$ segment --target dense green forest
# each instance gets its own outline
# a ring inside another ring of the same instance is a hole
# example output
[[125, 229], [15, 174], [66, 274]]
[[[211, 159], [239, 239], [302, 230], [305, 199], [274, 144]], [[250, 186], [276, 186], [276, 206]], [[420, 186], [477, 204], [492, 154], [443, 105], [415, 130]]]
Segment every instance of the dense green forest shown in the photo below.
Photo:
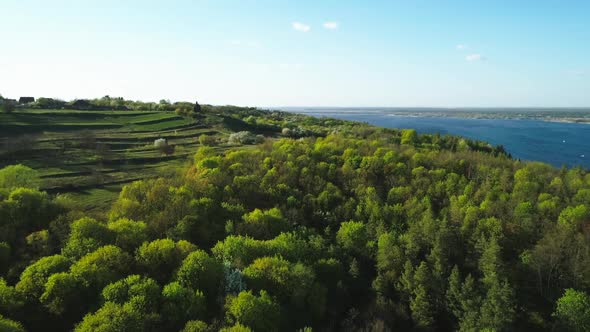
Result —
[[583, 169], [557, 169], [542, 163], [514, 161], [502, 148], [451, 136], [419, 135], [413, 130], [391, 130], [352, 122], [249, 109], [210, 107], [186, 112], [209, 112], [214, 115], [182, 114], [198, 118], [219, 117], [228, 132], [221, 131], [216, 140], [203, 136], [185, 164], [164, 175], [125, 184], [110, 208], [89, 213], [67, 194], [59, 195], [43, 191], [38, 172], [21, 164], [0, 169], [0, 331], [361, 331], [426, 330], [496, 331], [529, 330], [590, 331], [590, 173]]

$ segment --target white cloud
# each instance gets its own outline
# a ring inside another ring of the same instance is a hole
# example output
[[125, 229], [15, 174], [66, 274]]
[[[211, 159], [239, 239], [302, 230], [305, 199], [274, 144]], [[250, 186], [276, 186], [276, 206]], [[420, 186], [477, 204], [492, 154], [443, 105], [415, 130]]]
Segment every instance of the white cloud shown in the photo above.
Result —
[[468, 45], [462, 44], [458, 44], [457, 46], [456, 44], [456, 49], [461, 50], [465, 50], [469, 48]]
[[323, 24], [324, 28], [331, 30], [333, 30], [338, 29], [339, 25], [339, 23], [338, 22], [328, 21], [330, 22], [326, 22]]
[[470, 62], [478, 61], [482, 61], [487, 59], [482, 55], [480, 54], [470, 54], [466, 56], [465, 59]]
[[293, 22], [292, 25], [293, 28], [298, 31], [303, 32], [307, 32], [311, 30], [311, 27], [308, 25], [298, 22]]

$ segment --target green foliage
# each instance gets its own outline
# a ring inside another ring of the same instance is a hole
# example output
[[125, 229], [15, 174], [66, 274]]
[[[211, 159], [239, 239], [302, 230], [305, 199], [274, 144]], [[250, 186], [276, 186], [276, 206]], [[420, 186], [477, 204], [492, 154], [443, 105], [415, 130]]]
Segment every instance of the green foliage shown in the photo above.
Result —
[[148, 232], [152, 235], [161, 236], [165, 235], [166, 231], [176, 222], [184, 217], [189, 208], [190, 200], [186, 191], [180, 190], [172, 190], [168, 182], [161, 178], [156, 180], [151, 180], [137, 181], [123, 188], [117, 200], [113, 205], [110, 214], [110, 220], [116, 220], [122, 218], [127, 218], [131, 220], [144, 220], [148, 228]]
[[246, 282], [253, 290], [266, 290], [272, 295], [276, 296], [279, 300], [284, 301], [306, 314], [318, 318], [322, 316], [325, 310], [326, 292], [325, 288], [315, 282], [315, 273], [311, 268], [300, 263], [291, 263], [279, 257], [263, 257], [256, 260], [243, 271]]
[[113, 231], [107, 227], [107, 225], [91, 218], [85, 217], [74, 222], [71, 226], [71, 231], [68, 239], [62, 251], [62, 254], [67, 257], [74, 259], [78, 259], [89, 253], [94, 251], [103, 246], [114, 242], [115, 235]]
[[24, 188], [17, 188], [9, 192], [8, 197], [3, 197], [0, 190], [0, 242], [4, 242], [8, 244], [13, 248], [16, 243], [20, 244], [24, 237], [32, 232], [41, 230], [47, 227], [50, 221], [52, 220], [63, 211], [59, 205], [52, 201], [48, 194], [34, 189]]
[[124, 218], [115, 221], [109, 222], [107, 228], [114, 233], [114, 244], [119, 247], [129, 252], [132, 252], [144, 242], [148, 239], [147, 227], [145, 223]]
[[[108, 116], [117, 131], [91, 132], [94, 138], [125, 139], [117, 144], [154, 141], [152, 130], [183, 147], [183, 155], [157, 158], [181, 158], [159, 177], [138, 166], [155, 153], [150, 146], [112, 152], [122, 158], [105, 162], [98, 177], [125, 182], [130, 173], [119, 177], [121, 169], [139, 169], [134, 177], [145, 179], [125, 185], [117, 198], [109, 185], [88, 191], [105, 196], [73, 194], [86, 199], [103, 201], [91, 210], [62, 194], [54, 198], [21, 182], [0, 190], [0, 312], [33, 330], [126, 331], [165, 330], [206, 331], [223, 329], [230, 331], [302, 329], [309, 326], [321, 330], [457, 330], [461, 331], [546, 330], [585, 330], [590, 282], [589, 200], [590, 174], [582, 168], [558, 170], [543, 164], [509, 160], [502, 148], [453, 136], [419, 135], [413, 130], [391, 130], [338, 120], [251, 109], [205, 105], [188, 120], [170, 112], [175, 109], [190, 113], [194, 103], [137, 103], [108, 97], [90, 101], [90, 107], [146, 107], [147, 112], [109, 111]], [[49, 123], [92, 119], [102, 126], [108, 113], [97, 111], [34, 111], [37, 121]], [[223, 144], [215, 132], [229, 134], [247, 129], [251, 134], [233, 135], [233, 144], [240, 135], [256, 140], [256, 134], [268, 135], [263, 145], [246, 147]], [[44, 186], [53, 187], [62, 170], [43, 170]], [[41, 143], [49, 149], [55, 141], [69, 141], [58, 133]], [[175, 167], [198, 145], [198, 150], [182, 170]], [[63, 148], [64, 158], [82, 153]], [[84, 177], [66, 173], [71, 184]], [[137, 160], [131, 164], [123, 163], [128, 154]], [[200, 146], [194, 138], [204, 135]], [[205, 146], [215, 139], [216, 148]], [[123, 124], [134, 121], [133, 129]]]
[[62, 315], [67, 312], [76, 311], [85, 308], [84, 295], [88, 293], [81, 279], [70, 273], [62, 272], [51, 275], [46, 283], [44, 292], [39, 299], [42, 304], [46, 307], [48, 311], [56, 315]]
[[262, 290], [268, 290], [273, 294], [282, 298], [288, 298], [291, 294], [295, 293], [298, 288], [303, 287], [309, 287], [313, 280], [314, 274], [312, 270], [301, 264], [294, 264], [280, 257], [264, 257], [256, 259], [252, 264], [245, 268], [243, 272], [249, 285], [255, 289]]
[[494, 282], [489, 288], [485, 298], [483, 301], [481, 309], [480, 325], [482, 328], [499, 331], [507, 329], [513, 321], [515, 310], [513, 302], [513, 292], [507, 282]]
[[207, 248], [213, 246], [215, 242], [223, 238], [224, 234], [223, 223], [225, 220], [221, 219], [228, 213], [224, 208], [216, 204], [215, 201], [209, 198], [192, 199], [188, 204], [191, 214], [181, 219], [176, 226], [167, 232], [170, 237], [176, 239], [183, 239]]
[[147, 312], [153, 312], [157, 311], [160, 300], [160, 287], [153, 279], [142, 277], [138, 275], [132, 275], [108, 285], [102, 290], [102, 297], [105, 302], [111, 302], [120, 304], [124, 304], [131, 301], [135, 301], [135, 303], [141, 303], [142, 311]]
[[0, 315], [0, 331], [5, 332], [24, 332], [26, 331], [20, 323], [3, 317], [4, 316]]
[[248, 327], [245, 326], [238, 323], [237, 324], [231, 327], [228, 327], [220, 329], [220, 332], [252, 332], [252, 330]]
[[24, 303], [21, 293], [13, 287], [8, 285], [4, 279], [0, 278], [0, 310], [3, 312], [13, 312], [17, 311], [21, 307], [22, 307]]
[[567, 289], [562, 297], [558, 299], [553, 316], [557, 318], [562, 327], [572, 331], [586, 331], [590, 330], [590, 296], [584, 292], [571, 289]]
[[172, 330], [176, 329], [177, 331], [186, 322], [193, 319], [204, 318], [206, 311], [206, 302], [205, 297], [201, 291], [197, 290], [197, 291], [183, 286], [177, 282], [172, 282], [164, 287], [162, 294], [162, 308], [161, 310], [162, 316], [168, 329]]
[[431, 327], [434, 323], [433, 310], [427, 292], [423, 286], [418, 286], [414, 292], [415, 294], [410, 303], [410, 308], [412, 312], [412, 317], [417, 327], [422, 328], [427, 328]]
[[417, 132], [413, 129], [409, 129], [407, 130], [403, 130], [402, 133], [401, 140], [401, 144], [408, 144], [412, 145], [418, 142], [418, 137]]
[[590, 217], [590, 209], [585, 205], [579, 205], [574, 207], [573, 206], [569, 206], [560, 213], [558, 221], [561, 224], [565, 226], [576, 227], [582, 222], [587, 221]]
[[176, 275], [176, 280], [183, 286], [195, 290], [202, 290], [209, 298], [213, 298], [218, 294], [223, 278], [223, 268], [222, 264], [202, 250], [196, 250], [188, 255], [183, 261]]
[[283, 216], [279, 208], [274, 208], [269, 210], [264, 211], [257, 209], [243, 216], [244, 223], [239, 225], [239, 232], [257, 239], [271, 239], [288, 230], [288, 225]]
[[38, 172], [28, 167], [21, 164], [20, 164], [3, 167], [5, 168], [0, 169], [0, 188], [4, 188], [9, 190], [13, 190], [20, 187], [25, 188], [34, 189], [38, 189], [40, 182], [40, 178]]
[[345, 249], [351, 252], [361, 254], [366, 252], [367, 248], [368, 236], [365, 225], [361, 222], [350, 221], [341, 223], [340, 229], [338, 231], [336, 237], [337, 243]]
[[169, 239], [161, 239], [150, 242], [146, 242], [138, 249], [135, 258], [138, 265], [142, 271], [156, 280], [161, 283], [169, 281], [182, 262], [191, 252], [197, 250], [196, 246], [184, 241], [175, 242]]
[[477, 329], [479, 328], [479, 321], [481, 298], [477, 292], [475, 282], [472, 276], [468, 275], [461, 285], [460, 282], [460, 278], [457, 269], [454, 268], [451, 276], [449, 279], [449, 287], [447, 293], [448, 309], [455, 315], [458, 324], [459, 330], [466, 331]]
[[148, 322], [143, 315], [129, 304], [124, 304], [124, 305], [108, 302], [96, 312], [86, 315], [80, 324], [79, 323], [73, 331], [80, 332], [138, 332], [145, 331], [145, 328], [149, 326]]
[[561, 295], [563, 289], [572, 287], [585, 288], [590, 287], [590, 243], [587, 236], [568, 226], [563, 227], [556, 227], [547, 231], [544, 235], [531, 250], [525, 252], [523, 256], [525, 263], [535, 274], [535, 282], [539, 288], [539, 292], [544, 298], [548, 298], [554, 300]]
[[249, 327], [254, 331], [276, 331], [280, 330], [280, 307], [265, 291], [261, 291], [259, 296], [254, 295], [249, 291], [244, 291], [239, 293], [236, 297], [229, 297], [226, 306], [228, 311], [229, 319]]
[[185, 326], [181, 331], [182, 332], [207, 332], [209, 331], [209, 327], [205, 322], [198, 320], [191, 320], [186, 323]]
[[20, 292], [30, 301], [34, 301], [38, 299], [45, 290], [45, 285], [50, 277], [54, 274], [67, 271], [71, 265], [71, 261], [65, 257], [60, 255], [55, 255], [42, 258], [27, 267], [22, 273], [20, 277], [20, 281], [16, 284], [16, 289]]
[[107, 245], [96, 250], [82, 257], [80, 260], [73, 264], [70, 270], [72, 275], [79, 279], [87, 286], [99, 290], [110, 283], [122, 277], [131, 270], [132, 263], [132, 259], [130, 255], [115, 246]]
[[32, 254], [36, 256], [45, 256], [49, 254], [51, 249], [49, 230], [41, 230], [29, 234], [25, 238], [26, 243]]
[[254, 240], [252, 238], [240, 236], [227, 236], [223, 242], [219, 242], [212, 250], [215, 256], [219, 259], [224, 261], [228, 261], [238, 266], [243, 267], [251, 263], [254, 259], [265, 255], [269, 251], [268, 247], [270, 247], [267, 241]]
[[375, 286], [377, 290], [383, 293], [392, 293], [395, 284], [400, 276], [404, 261], [403, 252], [394, 234], [387, 233], [380, 236], [378, 242], [376, 260], [376, 266], [381, 275], [376, 280]]

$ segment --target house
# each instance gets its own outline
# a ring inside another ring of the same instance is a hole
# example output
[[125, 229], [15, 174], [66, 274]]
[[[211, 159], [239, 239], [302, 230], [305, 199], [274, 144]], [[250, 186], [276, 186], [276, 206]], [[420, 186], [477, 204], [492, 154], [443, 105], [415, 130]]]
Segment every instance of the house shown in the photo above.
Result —
[[20, 103], [18, 104], [26, 104], [35, 102], [35, 98], [33, 97], [20, 97], [18, 102]]

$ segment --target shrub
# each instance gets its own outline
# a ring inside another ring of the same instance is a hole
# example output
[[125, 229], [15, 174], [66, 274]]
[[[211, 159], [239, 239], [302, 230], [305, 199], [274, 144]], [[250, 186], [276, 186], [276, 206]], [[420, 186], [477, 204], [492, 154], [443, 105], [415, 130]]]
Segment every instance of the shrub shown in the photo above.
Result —
[[154, 141], [154, 147], [159, 149], [164, 147], [168, 145], [167, 140], [163, 138], [159, 138]]
[[22, 187], [34, 189], [38, 188], [40, 183], [40, 178], [38, 172], [28, 167], [21, 164], [17, 165], [5, 166], [4, 168], [0, 169], [0, 188], [5, 188], [10, 190], [14, 189], [18, 187]]
[[282, 132], [282, 135], [287, 137], [291, 137], [292, 133], [291, 129], [287, 128], [283, 128], [281, 134]]
[[239, 131], [241, 132], [233, 133], [231, 134], [228, 141], [231, 144], [253, 144], [260, 143], [261, 139], [261, 137], [263, 141], [263, 136], [259, 135], [258, 136], [248, 131]]
[[217, 141], [217, 137], [204, 134], [199, 136], [199, 142], [201, 145], [208, 146], [212, 146], [216, 145]]

